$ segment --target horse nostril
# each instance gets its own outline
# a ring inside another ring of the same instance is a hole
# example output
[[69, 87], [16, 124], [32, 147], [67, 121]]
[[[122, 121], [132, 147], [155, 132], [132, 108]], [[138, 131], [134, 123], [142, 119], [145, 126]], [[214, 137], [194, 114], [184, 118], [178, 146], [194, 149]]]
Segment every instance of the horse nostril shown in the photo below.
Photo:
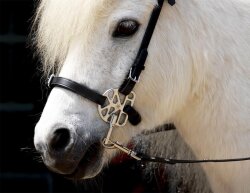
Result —
[[54, 132], [50, 142], [49, 147], [52, 149], [50, 150], [57, 151], [61, 151], [65, 149], [69, 143], [70, 141], [71, 136], [70, 135], [70, 131], [68, 129], [64, 128], [59, 128], [61, 129], [58, 129]]

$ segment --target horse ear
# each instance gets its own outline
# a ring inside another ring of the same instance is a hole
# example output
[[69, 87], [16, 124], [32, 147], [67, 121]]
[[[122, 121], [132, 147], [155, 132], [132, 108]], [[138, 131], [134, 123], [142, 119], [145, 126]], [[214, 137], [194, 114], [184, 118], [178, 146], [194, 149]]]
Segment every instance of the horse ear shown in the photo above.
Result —
[[175, 5], [175, 0], [168, 0], [168, 2], [171, 6]]

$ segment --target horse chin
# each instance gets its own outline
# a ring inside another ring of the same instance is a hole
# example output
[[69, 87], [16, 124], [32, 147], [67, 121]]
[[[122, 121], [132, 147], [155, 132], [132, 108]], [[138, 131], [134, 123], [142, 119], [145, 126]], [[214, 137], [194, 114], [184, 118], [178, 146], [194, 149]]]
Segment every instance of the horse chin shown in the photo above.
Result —
[[92, 178], [96, 176], [100, 173], [102, 169], [104, 164], [104, 160], [103, 157], [104, 151], [103, 147], [99, 144], [94, 144], [92, 149], [91, 149], [85, 153], [85, 154], [74, 171], [74, 172], [70, 174], [64, 175], [66, 178], [75, 180], [86, 179]]

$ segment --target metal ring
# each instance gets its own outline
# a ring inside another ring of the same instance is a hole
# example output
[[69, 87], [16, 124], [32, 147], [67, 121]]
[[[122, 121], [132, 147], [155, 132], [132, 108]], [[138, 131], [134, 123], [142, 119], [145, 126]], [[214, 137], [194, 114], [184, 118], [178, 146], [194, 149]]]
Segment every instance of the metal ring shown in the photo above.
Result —
[[110, 149], [115, 149], [115, 145], [112, 143], [107, 144], [105, 143], [106, 139], [105, 137], [102, 142], [102, 144], [105, 148]]

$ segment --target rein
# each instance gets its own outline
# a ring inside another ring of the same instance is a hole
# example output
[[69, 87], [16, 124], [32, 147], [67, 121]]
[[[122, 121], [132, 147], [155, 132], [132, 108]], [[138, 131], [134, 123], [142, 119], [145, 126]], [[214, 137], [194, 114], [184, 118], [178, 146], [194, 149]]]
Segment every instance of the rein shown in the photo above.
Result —
[[143, 153], [137, 152], [122, 145], [118, 142], [115, 142], [111, 140], [109, 140], [109, 143], [113, 145], [113, 148], [117, 148], [118, 149], [129, 156], [137, 160], [138, 161], [147, 162], [151, 162], [168, 164], [172, 165], [179, 164], [187, 164], [206, 163], [217, 163], [234, 162], [249, 161], [250, 159], [250, 157], [241, 158], [223, 159], [211, 159], [195, 160], [177, 159], [167, 158], [159, 157], [149, 156]]
[[[214, 159], [194, 160], [176, 159], [156, 157], [151, 157], [145, 154], [134, 151], [124, 146], [118, 142], [111, 139], [112, 132], [115, 127], [121, 127], [125, 125], [129, 121], [133, 125], [138, 125], [141, 121], [141, 117], [139, 113], [133, 107], [136, 96], [136, 94], [132, 91], [134, 87], [139, 81], [140, 76], [141, 72], [145, 69], [145, 64], [148, 54], [148, 48], [164, 2], [164, 0], [158, 0], [158, 6], [155, 7], [152, 13], [142, 41], [136, 57], [134, 62], [131, 67], [128, 73], [127, 77], [122, 84], [119, 89], [109, 89], [102, 95], [86, 86], [73, 81], [62, 77], [58, 77], [51, 75], [48, 81], [48, 87], [50, 88], [59, 87], [68, 90], [77, 94], [89, 100], [98, 105], [98, 110], [99, 114], [103, 121], [110, 124], [109, 130], [107, 136], [103, 140], [103, 146], [108, 149], [118, 149], [133, 158], [139, 161], [146, 162], [154, 162], [170, 164], [204, 163], [208, 163], [229, 162], [234, 162], [250, 160], [250, 157], [243, 158], [229, 159]], [[168, 0], [168, 2], [172, 7], [175, 3], [175, 0]], [[148, 134], [152, 134], [149, 131]]]

